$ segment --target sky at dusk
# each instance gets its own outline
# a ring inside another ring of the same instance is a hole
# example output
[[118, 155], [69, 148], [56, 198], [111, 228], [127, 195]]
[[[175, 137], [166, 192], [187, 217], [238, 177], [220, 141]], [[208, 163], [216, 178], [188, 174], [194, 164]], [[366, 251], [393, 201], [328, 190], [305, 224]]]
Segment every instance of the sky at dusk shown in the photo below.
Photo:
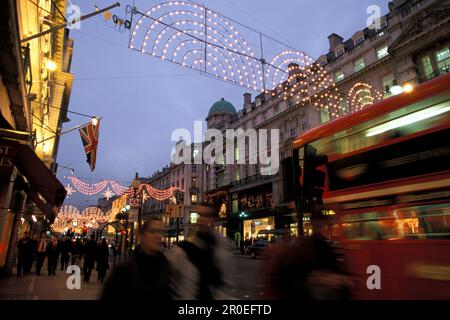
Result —
[[[141, 176], [148, 176], [169, 163], [172, 146], [171, 133], [178, 128], [185, 128], [193, 132], [194, 120], [204, 121], [211, 105], [222, 97], [231, 102], [238, 109], [242, 108], [244, 92], [250, 92], [255, 96], [256, 92], [208, 77], [139, 52], [128, 49], [129, 32], [121, 32], [112, 27], [112, 22], [106, 23], [100, 15], [81, 22], [81, 30], [71, 30], [70, 37], [75, 40], [71, 71], [75, 77], [70, 103], [69, 110], [102, 117], [96, 168], [92, 174], [89, 169], [79, 133], [74, 131], [61, 137], [57, 161], [60, 165], [75, 168], [75, 175], [88, 182], [97, 182], [102, 179], [113, 179], [125, 184], [133, 179], [135, 171]], [[334, 32], [348, 39], [357, 31], [365, 28], [368, 16], [367, 9], [370, 5], [380, 5], [383, 14], [387, 13], [388, 0], [316, 0], [312, 1], [300, 0], [203, 0], [201, 4], [227, 17], [242, 23], [281, 41], [316, 58], [328, 51], [328, 35]], [[94, 4], [103, 9], [116, 1], [70, 0], [75, 5], [80, 6], [83, 15], [95, 10]], [[65, 204], [75, 204], [81, 208], [96, 203], [100, 195], [88, 197], [75, 193], [67, 198]], [[69, 113], [70, 122], [64, 124], [63, 131], [90, 120]], [[145, 12], [160, 1], [135, 1], [136, 8]], [[111, 13], [124, 17], [126, 4], [133, 4], [133, 0], [123, 0], [120, 8], [113, 9]], [[72, 173], [63, 169], [58, 173], [58, 177], [66, 186], [69, 181], [64, 177]]]

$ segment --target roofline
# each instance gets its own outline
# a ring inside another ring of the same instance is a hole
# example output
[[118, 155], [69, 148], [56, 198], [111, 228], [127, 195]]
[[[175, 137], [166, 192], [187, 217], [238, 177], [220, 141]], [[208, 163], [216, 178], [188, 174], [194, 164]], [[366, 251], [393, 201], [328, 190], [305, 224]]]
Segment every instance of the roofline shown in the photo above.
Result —
[[323, 137], [332, 135], [340, 131], [344, 128], [348, 128], [358, 125], [383, 114], [399, 109], [407, 105], [427, 99], [445, 91], [450, 90], [450, 72], [448, 74], [438, 77], [416, 86], [415, 87], [412, 93], [404, 93], [381, 101], [354, 113], [334, 120], [314, 128], [298, 136], [294, 141], [294, 149]]

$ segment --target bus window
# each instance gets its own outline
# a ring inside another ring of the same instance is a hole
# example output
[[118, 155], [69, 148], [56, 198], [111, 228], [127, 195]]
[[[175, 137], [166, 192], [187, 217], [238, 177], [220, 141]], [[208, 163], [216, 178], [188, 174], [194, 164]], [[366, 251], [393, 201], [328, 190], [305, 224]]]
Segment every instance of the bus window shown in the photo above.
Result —
[[314, 143], [314, 147], [325, 154], [345, 154], [378, 144], [399, 137], [413, 134], [444, 124], [449, 121], [450, 115], [450, 101], [435, 105], [424, 108], [423, 103], [406, 107], [395, 111], [367, 122], [334, 134], [332, 137], [325, 137]]
[[342, 234], [345, 239], [354, 240], [389, 240], [412, 239], [450, 239], [450, 204], [439, 204], [437, 205], [427, 205], [403, 208], [387, 211], [373, 212], [358, 214], [350, 214], [342, 217]]

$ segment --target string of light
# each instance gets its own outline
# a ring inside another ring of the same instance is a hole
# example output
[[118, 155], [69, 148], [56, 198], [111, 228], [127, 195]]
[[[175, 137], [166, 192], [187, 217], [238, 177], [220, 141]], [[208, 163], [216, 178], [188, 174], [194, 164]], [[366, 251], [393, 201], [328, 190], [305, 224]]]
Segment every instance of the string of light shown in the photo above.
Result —
[[[106, 187], [107, 189], [103, 194], [108, 201], [113, 195], [135, 195], [135, 190], [132, 188], [123, 186], [116, 181], [108, 179], [103, 180], [97, 183], [90, 184], [82, 181], [78, 178], [74, 176], [69, 176], [68, 179], [70, 180], [77, 191], [85, 195], [94, 195], [102, 192]], [[140, 185], [136, 191], [137, 194], [141, 193], [145, 194], [145, 191], [153, 198], [159, 201], [162, 201], [168, 199], [172, 196], [175, 191], [179, 189], [178, 187], [170, 187], [170, 188], [161, 190], [154, 188], [150, 185], [145, 183]], [[72, 194], [75, 192], [69, 183], [66, 187], [68, 195]], [[109, 188], [111, 186], [112, 190]]]

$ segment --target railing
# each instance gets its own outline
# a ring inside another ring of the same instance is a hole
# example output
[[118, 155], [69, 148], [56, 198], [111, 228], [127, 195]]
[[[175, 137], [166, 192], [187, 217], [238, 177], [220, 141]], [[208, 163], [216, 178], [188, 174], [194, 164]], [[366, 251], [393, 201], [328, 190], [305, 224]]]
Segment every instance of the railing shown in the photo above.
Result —
[[233, 187], [238, 186], [245, 185], [253, 182], [262, 181], [267, 179], [271, 177], [272, 176], [264, 176], [260, 174], [257, 174], [257, 175], [246, 177], [248, 178], [244, 178], [237, 181], [233, 181], [232, 184]]
[[450, 65], [446, 65], [443, 67], [438, 69], [427, 75], [421, 79], [421, 82], [425, 82], [434, 78], [438, 77], [442, 75], [450, 72]]

